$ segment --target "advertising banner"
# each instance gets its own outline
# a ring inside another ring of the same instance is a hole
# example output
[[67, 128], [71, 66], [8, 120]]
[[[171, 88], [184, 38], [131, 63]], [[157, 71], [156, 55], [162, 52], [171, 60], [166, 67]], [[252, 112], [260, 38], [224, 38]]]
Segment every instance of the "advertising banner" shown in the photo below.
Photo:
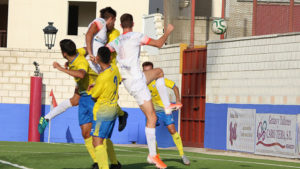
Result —
[[256, 110], [254, 109], [244, 109], [232, 108], [228, 108], [227, 115], [227, 150], [233, 150], [238, 151], [249, 152], [254, 153], [255, 130], [255, 120]]
[[275, 156], [288, 157], [295, 157], [296, 153], [296, 115], [272, 114], [256, 114], [256, 132], [255, 149], [255, 153], [258, 154]]

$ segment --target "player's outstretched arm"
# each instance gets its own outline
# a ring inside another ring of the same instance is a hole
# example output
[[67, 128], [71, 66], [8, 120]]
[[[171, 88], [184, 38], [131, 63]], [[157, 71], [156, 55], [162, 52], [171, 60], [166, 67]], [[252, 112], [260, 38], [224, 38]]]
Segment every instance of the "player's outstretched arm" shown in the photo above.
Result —
[[162, 36], [157, 40], [151, 39], [148, 45], [160, 48], [163, 46], [166, 41], [168, 37], [174, 29], [174, 26], [170, 24], [168, 24], [167, 28], [163, 36]]
[[174, 86], [173, 89], [176, 99], [176, 103], [179, 104], [180, 103], [181, 105], [181, 101], [178, 87], [176, 86]]
[[83, 79], [86, 73], [84, 70], [71, 70], [63, 68], [59, 63], [55, 62], [53, 64], [53, 68], [58, 69], [58, 70], [68, 74], [73, 77], [75, 77]]
[[92, 60], [95, 56], [93, 56], [92, 47], [91, 45], [94, 34], [95, 34], [99, 31], [97, 26], [96, 24], [92, 24], [88, 31], [86, 35], [86, 47], [88, 55], [91, 57]]

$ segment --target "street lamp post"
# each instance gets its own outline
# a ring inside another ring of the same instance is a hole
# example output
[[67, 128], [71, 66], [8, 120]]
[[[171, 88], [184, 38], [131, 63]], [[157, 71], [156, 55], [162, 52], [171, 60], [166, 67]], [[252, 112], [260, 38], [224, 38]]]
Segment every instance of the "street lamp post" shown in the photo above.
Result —
[[52, 49], [50, 48], [54, 47], [55, 44], [56, 34], [58, 30], [59, 29], [57, 29], [53, 26], [53, 22], [48, 22], [49, 25], [44, 28], [43, 30], [44, 34], [45, 46], [49, 48], [47, 49]]

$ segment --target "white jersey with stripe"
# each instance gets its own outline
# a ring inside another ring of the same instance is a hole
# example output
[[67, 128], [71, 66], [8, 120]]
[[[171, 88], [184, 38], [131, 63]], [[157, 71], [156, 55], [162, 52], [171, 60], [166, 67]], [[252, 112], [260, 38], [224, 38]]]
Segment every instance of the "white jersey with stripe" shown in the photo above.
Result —
[[[92, 24], [96, 24], [97, 27], [99, 31], [93, 36], [91, 44], [92, 52], [94, 56], [97, 56], [97, 53], [99, 48], [104, 46], [107, 42], [107, 34], [106, 21], [102, 18], [96, 18], [89, 24], [88, 29], [90, 28]], [[86, 58], [88, 61], [90, 66], [95, 72], [100, 73], [101, 69], [101, 67], [97, 64], [91, 61], [89, 56], [86, 57]]]
[[109, 47], [111, 51], [116, 51], [117, 53], [117, 63], [118, 61], [120, 73], [123, 79], [128, 79], [126, 78], [135, 79], [141, 79], [143, 75], [143, 73], [140, 67], [140, 59], [139, 61], [140, 53], [140, 47], [143, 45], [147, 45], [151, 39], [145, 35], [141, 33], [135, 32], [130, 32], [123, 34], [118, 37], [113, 41], [108, 44], [107, 47]]
[[97, 27], [99, 31], [94, 35], [91, 44], [92, 48], [93, 52], [92, 50], [94, 56], [97, 56], [97, 52], [100, 47], [104, 46], [107, 42], [107, 34], [106, 21], [102, 18], [96, 18], [89, 24], [88, 29], [90, 28], [92, 24], [96, 24]]

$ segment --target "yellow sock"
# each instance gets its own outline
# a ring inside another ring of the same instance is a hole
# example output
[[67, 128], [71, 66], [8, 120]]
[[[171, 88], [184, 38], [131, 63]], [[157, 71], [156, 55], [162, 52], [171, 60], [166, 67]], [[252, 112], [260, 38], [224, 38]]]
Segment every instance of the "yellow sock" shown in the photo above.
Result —
[[120, 116], [124, 116], [124, 113], [118, 104], [117, 109], [117, 115]]
[[91, 157], [94, 162], [95, 164], [96, 162], [96, 160], [95, 149], [92, 142], [93, 142], [92, 137], [88, 137], [90, 138], [83, 140], [85, 141], [85, 145]]
[[182, 156], [184, 155], [182, 141], [180, 136], [176, 131], [176, 133], [172, 135], [172, 137], [174, 141], [174, 143], [175, 143], [181, 157]]
[[109, 169], [108, 159], [106, 147], [103, 143], [103, 145], [98, 145], [95, 149], [96, 158], [98, 163], [99, 168], [104, 169]]
[[113, 164], [118, 164], [118, 163], [114, 149], [112, 141], [109, 139], [105, 139], [104, 142], [106, 144], [108, 157], [112, 165]]
[[156, 144], [156, 153], [159, 154], [159, 151], [157, 141]]

